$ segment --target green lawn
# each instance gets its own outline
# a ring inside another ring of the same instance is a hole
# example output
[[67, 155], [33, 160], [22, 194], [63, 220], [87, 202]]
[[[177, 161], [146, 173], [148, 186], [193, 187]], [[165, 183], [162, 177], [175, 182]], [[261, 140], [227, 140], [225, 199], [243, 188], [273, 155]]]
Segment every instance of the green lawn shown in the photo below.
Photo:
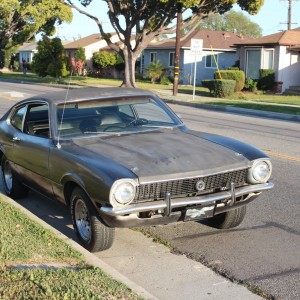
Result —
[[[44, 228], [31, 220], [24, 214], [20, 211], [0, 198], [0, 299], [15, 300], [22, 299], [116, 299], [142, 299], [124, 285], [104, 273], [98, 268], [91, 267], [86, 264], [82, 255], [71, 247], [58, 238], [49, 230]], [[63, 263], [67, 266], [63, 268], [45, 268], [46, 265], [55, 265], [55, 263]], [[25, 265], [34, 264], [38, 266], [34, 268], [23, 267], [17, 269], [16, 266]]]

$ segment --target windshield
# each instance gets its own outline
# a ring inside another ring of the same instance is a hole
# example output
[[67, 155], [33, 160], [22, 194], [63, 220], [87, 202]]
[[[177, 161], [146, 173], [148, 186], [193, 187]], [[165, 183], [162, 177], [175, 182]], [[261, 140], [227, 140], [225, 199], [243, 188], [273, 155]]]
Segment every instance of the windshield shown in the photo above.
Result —
[[172, 128], [181, 124], [177, 117], [162, 103], [154, 99], [150, 98], [134, 99], [136, 98], [128, 98], [124, 99], [116, 99], [108, 101], [99, 100], [85, 101], [73, 103], [62, 104], [57, 107], [57, 121], [58, 135], [63, 138], [71, 138], [85, 135], [98, 134], [108, 135], [111, 134], [118, 134], [132, 132], [138, 132], [160, 128]]

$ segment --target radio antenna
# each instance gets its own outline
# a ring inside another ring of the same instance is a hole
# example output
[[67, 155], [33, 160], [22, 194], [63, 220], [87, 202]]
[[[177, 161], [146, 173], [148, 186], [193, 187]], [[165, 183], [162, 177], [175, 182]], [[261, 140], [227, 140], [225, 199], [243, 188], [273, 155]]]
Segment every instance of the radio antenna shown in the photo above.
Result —
[[60, 139], [60, 135], [62, 127], [64, 116], [65, 109], [67, 100], [68, 98], [70, 88], [71, 78], [72, 80], [73, 69], [72, 69], [70, 74], [67, 90], [66, 95], [64, 101], [63, 109], [61, 118], [60, 123], [60, 125], [58, 131], [58, 138], [56, 147], [59, 149], [61, 149]]

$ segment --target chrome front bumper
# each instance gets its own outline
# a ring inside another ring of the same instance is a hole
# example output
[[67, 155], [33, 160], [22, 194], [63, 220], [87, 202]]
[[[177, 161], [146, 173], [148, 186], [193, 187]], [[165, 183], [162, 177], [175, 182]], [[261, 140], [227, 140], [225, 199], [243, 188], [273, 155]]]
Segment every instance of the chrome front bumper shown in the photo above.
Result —
[[[139, 203], [121, 207], [100, 207], [100, 214], [108, 225], [118, 227], [125, 227], [140, 226], [145, 224], [147, 225], [172, 222], [171, 218], [180, 220], [174, 216], [178, 215], [178, 211], [174, 214], [171, 209], [180, 208], [185, 208], [197, 205], [216, 205], [215, 214], [218, 214], [246, 204], [252, 201], [263, 191], [272, 189], [274, 185], [271, 181], [267, 183], [252, 185], [236, 188], [232, 184], [230, 190], [208, 195], [193, 197], [172, 199], [170, 194], [168, 192], [164, 200]], [[161, 213], [158, 215], [154, 215], [153, 217], [142, 220], [138, 217], [138, 213], [145, 212], [149, 212], [152, 211]], [[153, 220], [159, 218], [163, 218], [163, 220]], [[247, 197], [240, 198], [245, 195]], [[169, 217], [171, 221], [167, 221]], [[241, 200], [237, 201], [238, 197]]]

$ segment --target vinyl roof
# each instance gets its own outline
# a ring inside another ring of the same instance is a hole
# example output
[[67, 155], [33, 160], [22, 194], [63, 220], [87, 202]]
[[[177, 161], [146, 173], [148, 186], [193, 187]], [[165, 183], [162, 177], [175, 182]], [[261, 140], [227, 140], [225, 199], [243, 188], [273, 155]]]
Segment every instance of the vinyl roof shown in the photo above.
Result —
[[151, 92], [140, 89], [130, 88], [122, 88], [114, 87], [106, 88], [89, 87], [85, 88], [75, 88], [68, 90], [66, 89], [62, 91], [47, 93], [35, 96], [24, 100], [25, 101], [30, 99], [33, 100], [45, 100], [51, 103], [57, 104], [67, 102], [98, 99], [103, 100], [114, 99], [112, 98], [143, 96], [153, 96], [155, 95]]

